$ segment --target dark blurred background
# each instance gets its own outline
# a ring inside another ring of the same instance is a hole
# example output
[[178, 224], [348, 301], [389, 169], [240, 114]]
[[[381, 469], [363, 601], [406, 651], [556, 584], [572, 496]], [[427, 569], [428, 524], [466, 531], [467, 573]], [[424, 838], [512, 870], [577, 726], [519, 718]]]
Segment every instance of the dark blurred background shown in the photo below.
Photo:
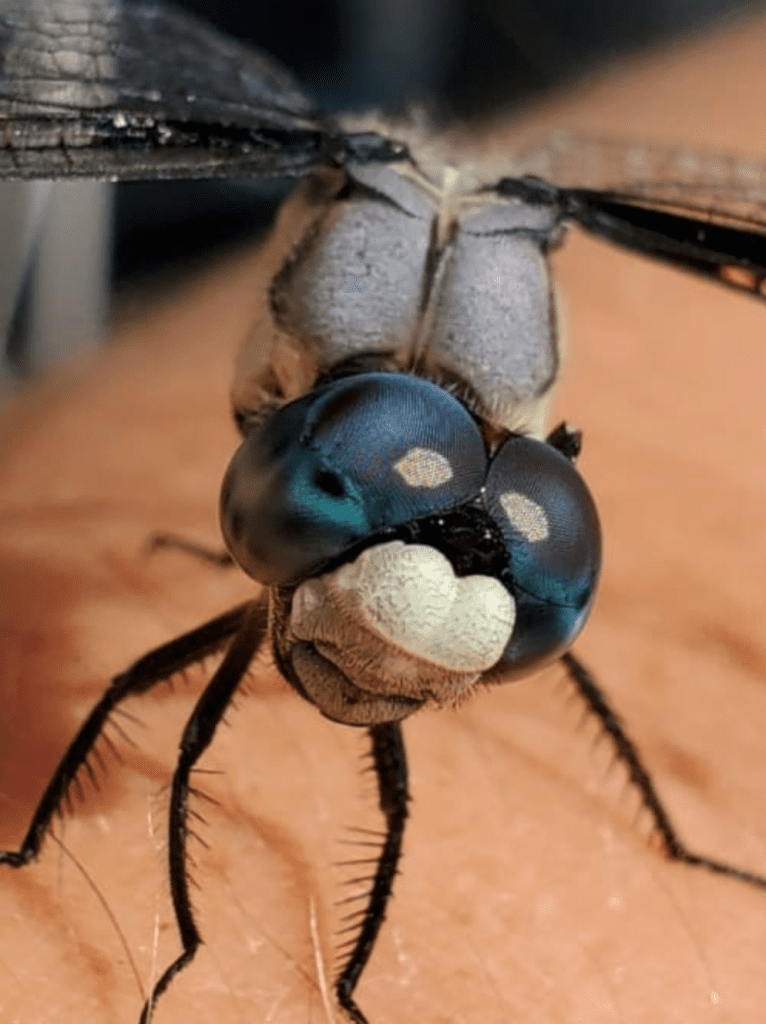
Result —
[[282, 59], [322, 104], [332, 109], [350, 105], [391, 107], [422, 94], [438, 97], [451, 108], [464, 113], [523, 99], [526, 95], [565, 82], [597, 62], [675, 35], [702, 30], [715, 20], [758, 9], [763, 4], [738, 0], [454, 0], [259, 0], [175, 0], [180, 5], [229, 33], [251, 41]]
[[[327, 110], [372, 107], [395, 108], [413, 98], [430, 100], [444, 116], [471, 117], [501, 106], [509, 108], [542, 91], [564, 86], [603, 62], [669, 38], [700, 31], [763, 6], [764, 0], [493, 0], [258, 0], [178, 0], [179, 4], [227, 32], [270, 51], [292, 69], [303, 87]], [[190, 182], [173, 185], [133, 184], [119, 187], [115, 207], [115, 247], [111, 278], [117, 287], [182, 261], [187, 267], [214, 247], [235, 243], [257, 230], [271, 215], [270, 206], [252, 186]]]

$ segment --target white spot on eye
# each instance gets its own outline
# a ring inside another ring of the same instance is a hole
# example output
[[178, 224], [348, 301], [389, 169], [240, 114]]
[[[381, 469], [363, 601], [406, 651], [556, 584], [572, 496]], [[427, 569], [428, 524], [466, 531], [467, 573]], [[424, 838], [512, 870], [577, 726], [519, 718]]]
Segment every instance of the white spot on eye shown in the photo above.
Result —
[[500, 504], [512, 526], [516, 529], [531, 543], [539, 542], [547, 539], [549, 535], [549, 525], [546, 512], [541, 506], [524, 495], [517, 492], [505, 492], [500, 498]]
[[414, 447], [395, 463], [394, 468], [409, 486], [433, 489], [440, 486], [450, 480], [454, 474], [449, 460], [441, 453], [430, 449], [419, 447]]

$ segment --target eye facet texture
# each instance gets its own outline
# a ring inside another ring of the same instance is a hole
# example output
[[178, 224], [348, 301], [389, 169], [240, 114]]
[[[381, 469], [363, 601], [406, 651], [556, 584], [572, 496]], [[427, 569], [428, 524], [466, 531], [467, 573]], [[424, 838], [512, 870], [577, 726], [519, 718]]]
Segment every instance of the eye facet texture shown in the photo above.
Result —
[[221, 517], [225, 539], [235, 559], [249, 575], [266, 584], [281, 585], [296, 583], [352, 545], [378, 531], [463, 504], [480, 493], [488, 460], [479, 428], [463, 406], [447, 392], [428, 381], [401, 374], [377, 373], [352, 376], [319, 388], [282, 409], [244, 441], [229, 467], [222, 490]]
[[487, 511], [502, 532], [509, 558], [508, 585], [516, 599], [517, 623], [501, 663], [513, 671], [523, 672], [564, 652], [583, 627], [593, 600], [601, 563], [601, 533], [596, 507], [584, 481], [570, 461], [550, 445], [528, 437], [510, 435], [492, 460], [486, 480], [485, 497]]

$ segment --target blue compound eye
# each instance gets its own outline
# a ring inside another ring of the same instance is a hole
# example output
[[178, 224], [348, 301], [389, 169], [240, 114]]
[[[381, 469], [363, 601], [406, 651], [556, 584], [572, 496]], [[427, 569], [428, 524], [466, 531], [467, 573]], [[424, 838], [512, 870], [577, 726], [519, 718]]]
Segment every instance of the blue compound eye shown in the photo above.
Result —
[[465, 408], [444, 390], [428, 381], [396, 373], [369, 373], [349, 377], [321, 387], [276, 412], [267, 423], [246, 438], [232, 460], [222, 486], [221, 521], [226, 544], [239, 565], [256, 580], [273, 585], [292, 584], [308, 576], [356, 542], [380, 530], [461, 505], [480, 493], [488, 466], [482, 434]]
[[601, 535], [597, 512], [589, 490], [572, 464], [549, 444], [514, 434], [505, 441], [492, 460], [486, 482], [485, 497], [487, 511], [503, 535], [511, 566], [501, 578], [516, 601], [516, 623], [499, 666], [519, 675], [556, 657], [569, 647], [585, 624], [594, 596], [601, 563]]

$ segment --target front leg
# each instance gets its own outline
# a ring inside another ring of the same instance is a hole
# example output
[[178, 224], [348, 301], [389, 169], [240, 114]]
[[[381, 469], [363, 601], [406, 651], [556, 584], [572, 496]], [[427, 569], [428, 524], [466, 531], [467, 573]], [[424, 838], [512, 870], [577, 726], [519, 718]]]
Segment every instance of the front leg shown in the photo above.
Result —
[[[378, 934], [385, 918], [401, 854], [409, 801], [407, 761], [400, 723], [385, 723], [370, 728], [374, 772], [377, 776], [380, 808], [385, 818], [385, 829], [366, 904], [362, 909], [347, 915], [348, 931], [358, 933], [349, 941], [350, 951], [347, 961], [336, 980], [335, 988], [338, 1001], [355, 1024], [369, 1024], [354, 999], [354, 990], [373, 951]], [[362, 863], [370, 863], [365, 857]]]
[[169, 874], [172, 902], [183, 951], [165, 970], [155, 984], [141, 1014], [140, 1024], [150, 1024], [157, 1001], [176, 975], [191, 962], [202, 940], [194, 918], [190, 897], [187, 858], [189, 798], [192, 793], [190, 779], [192, 770], [210, 743], [232, 698], [255, 654], [266, 636], [268, 619], [267, 607], [254, 603], [250, 608], [222, 663], [205, 689], [188, 721], [181, 740], [179, 757], [172, 783], [169, 813]]
[[613, 748], [615, 758], [626, 770], [630, 784], [637, 790], [643, 807], [649, 816], [652, 833], [658, 837], [667, 856], [672, 860], [747, 884], [766, 891], [766, 876], [709, 856], [692, 848], [684, 841], [666, 809], [636, 746], [628, 734], [620, 718], [591, 674], [579, 659], [570, 652], [560, 659], [588, 712], [597, 722]]
[[17, 868], [24, 866], [37, 857], [54, 816], [61, 812], [62, 804], [68, 803], [71, 786], [79, 787], [78, 777], [84, 769], [93, 780], [94, 775], [88, 759], [97, 752], [96, 744], [103, 737], [108, 738], [104, 732], [111, 715], [127, 698], [141, 694], [220, 650], [241, 627], [258, 603], [254, 602], [238, 607], [146, 654], [123, 673], [115, 677], [82, 725], [67, 749], [43, 792], [21, 845], [15, 850], [0, 851], [0, 863]]

